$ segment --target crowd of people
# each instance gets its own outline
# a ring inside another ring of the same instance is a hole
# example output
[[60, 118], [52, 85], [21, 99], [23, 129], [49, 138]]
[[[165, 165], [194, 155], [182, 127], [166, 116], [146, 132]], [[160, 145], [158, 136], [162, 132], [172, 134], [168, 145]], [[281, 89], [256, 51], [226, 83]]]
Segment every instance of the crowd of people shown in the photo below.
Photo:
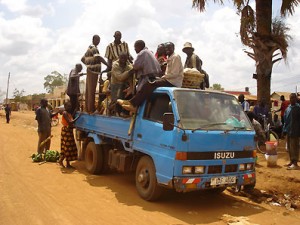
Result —
[[[166, 86], [167, 87], [181, 87], [183, 78], [183, 68], [194, 68], [202, 74], [204, 78], [198, 88], [203, 89], [209, 87], [209, 76], [206, 71], [202, 69], [202, 60], [195, 53], [191, 43], [185, 43], [182, 50], [187, 56], [185, 63], [183, 64], [180, 57], [175, 51], [175, 45], [171, 42], [162, 43], [158, 45], [155, 54], [148, 48], [143, 40], [137, 40], [134, 44], [134, 49], [137, 55], [135, 59], [131, 56], [128, 44], [122, 40], [122, 35], [119, 30], [114, 33], [114, 41], [109, 44], [106, 48], [105, 58], [100, 55], [97, 47], [100, 43], [100, 39], [99, 35], [94, 35], [92, 39], [92, 43], [88, 48], [81, 60], [87, 69], [86, 74], [86, 79], [85, 102], [84, 111], [91, 113], [112, 114], [120, 116], [126, 116], [130, 113], [134, 113], [146, 98], [158, 87]], [[108, 88], [104, 89], [104, 84], [102, 77], [102, 73], [107, 73]], [[76, 105], [71, 108], [78, 109], [78, 103], [74, 103], [77, 98], [73, 97], [72, 105]], [[98, 94], [98, 104], [95, 103], [95, 94]], [[101, 71], [101, 64], [104, 64], [107, 68]], [[79, 85], [76, 86], [77, 96], [79, 95]], [[74, 70], [70, 74], [70, 78], [75, 75]], [[76, 79], [81, 75], [77, 72]], [[97, 84], [99, 84], [99, 89], [97, 93]], [[69, 86], [74, 88], [74, 84]]]
[[[279, 109], [273, 111], [275, 114], [272, 119], [271, 113], [268, 108], [263, 99], [255, 106], [251, 109], [249, 103], [245, 100], [245, 96], [241, 93], [238, 97], [240, 104], [241, 102], [242, 107], [247, 114], [255, 130], [257, 135], [261, 140], [266, 141], [266, 134], [264, 130], [264, 120], [269, 120], [272, 130], [282, 139], [286, 137], [287, 144], [286, 145], [286, 149], [289, 154], [290, 162], [284, 166], [289, 170], [299, 169], [300, 167], [298, 166], [300, 146], [300, 105], [298, 97], [296, 93], [291, 93], [287, 101], [283, 95], [280, 97], [281, 105]], [[279, 120], [279, 116], [275, 113], [279, 112], [280, 113], [281, 120]]]

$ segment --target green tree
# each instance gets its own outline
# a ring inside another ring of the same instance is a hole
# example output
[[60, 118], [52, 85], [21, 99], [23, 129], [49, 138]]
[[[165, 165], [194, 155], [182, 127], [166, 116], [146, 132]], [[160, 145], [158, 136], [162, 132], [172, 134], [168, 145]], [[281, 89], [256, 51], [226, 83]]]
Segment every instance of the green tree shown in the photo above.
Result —
[[221, 87], [221, 84], [213, 84], [211, 88], [214, 90], [222, 91], [225, 89]]
[[22, 89], [20, 92], [19, 90], [15, 88], [13, 92], [13, 98], [15, 102], [20, 102], [24, 103], [25, 102], [25, 98], [24, 94], [26, 92]]
[[50, 75], [48, 75], [44, 78], [45, 82], [44, 83], [44, 87], [47, 91], [49, 93], [53, 93], [54, 88], [57, 87], [64, 85], [66, 82], [66, 78], [58, 72], [56, 71], [52, 71]]
[[[253, 52], [245, 51], [249, 57], [256, 61], [256, 72], [253, 76], [253, 78], [257, 79], [257, 93], [258, 101], [264, 99], [268, 101], [268, 105], [270, 106], [270, 95], [271, 77], [273, 64], [282, 59], [287, 60], [288, 42], [291, 38], [287, 33], [289, 29], [283, 21], [284, 17], [288, 15], [293, 15], [295, 7], [300, 3], [300, 0], [281, 0], [281, 17], [272, 19], [272, 0], [232, 0], [234, 5], [236, 8], [238, 13], [241, 17], [240, 32], [241, 42], [253, 50]], [[205, 7], [208, 0], [193, 0], [193, 7], [198, 8], [202, 13], [205, 9]], [[223, 4], [223, 0], [212, 0], [217, 3]], [[255, 11], [251, 6], [254, 1], [255, 3]]]

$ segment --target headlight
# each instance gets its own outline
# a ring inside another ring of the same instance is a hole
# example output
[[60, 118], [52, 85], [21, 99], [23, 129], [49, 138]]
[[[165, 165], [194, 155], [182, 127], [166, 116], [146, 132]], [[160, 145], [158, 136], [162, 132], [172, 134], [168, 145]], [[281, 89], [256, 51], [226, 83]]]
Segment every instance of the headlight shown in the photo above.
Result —
[[191, 174], [192, 172], [192, 167], [190, 166], [183, 166], [182, 171], [183, 174]]
[[195, 173], [198, 174], [203, 174], [205, 170], [205, 166], [196, 166], [195, 169]]
[[248, 163], [246, 167], [248, 171], [249, 170], [252, 170], [253, 168], [253, 164], [252, 163]]
[[245, 164], [240, 164], [239, 166], [239, 170], [242, 171], [246, 170], [245, 169]]

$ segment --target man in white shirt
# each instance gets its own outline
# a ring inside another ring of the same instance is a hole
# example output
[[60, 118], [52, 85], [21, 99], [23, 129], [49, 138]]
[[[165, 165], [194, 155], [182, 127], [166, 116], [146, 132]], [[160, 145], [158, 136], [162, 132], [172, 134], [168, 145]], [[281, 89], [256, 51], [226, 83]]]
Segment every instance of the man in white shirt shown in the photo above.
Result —
[[[162, 77], [158, 79], [153, 79], [156, 78], [148, 75], [149, 74], [144, 74], [144, 76], [147, 75], [147, 80], [139, 87], [136, 95], [128, 101], [119, 99], [117, 101], [123, 108], [131, 112], [136, 112], [137, 107], [141, 105], [145, 99], [147, 99], [157, 87], [181, 87], [183, 79], [183, 67], [180, 56], [174, 52], [175, 47], [172, 42], [165, 43], [166, 53], [168, 56], [166, 72]], [[141, 49], [140, 46], [137, 46], [139, 42], [137, 41], [135, 44], [135, 49], [138, 54], [145, 49]], [[136, 61], [139, 62], [138, 56], [133, 65], [135, 70], [140, 69], [144, 68], [136, 66]], [[160, 66], [159, 69], [160, 71]]]
[[241, 104], [244, 111], [246, 112], [250, 111], [250, 107], [249, 103], [245, 100], [245, 98], [244, 94], [240, 94], [238, 97], [238, 99]]

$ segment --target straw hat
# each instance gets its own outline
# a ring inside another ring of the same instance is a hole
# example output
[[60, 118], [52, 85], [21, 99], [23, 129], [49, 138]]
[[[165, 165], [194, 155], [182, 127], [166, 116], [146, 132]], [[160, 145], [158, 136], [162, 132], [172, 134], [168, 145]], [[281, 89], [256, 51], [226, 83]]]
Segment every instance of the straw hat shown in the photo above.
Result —
[[191, 43], [190, 42], [186, 42], [184, 45], [183, 49], [181, 50], [183, 51], [188, 48], [190, 48], [194, 50], [194, 48], [193, 48]]

